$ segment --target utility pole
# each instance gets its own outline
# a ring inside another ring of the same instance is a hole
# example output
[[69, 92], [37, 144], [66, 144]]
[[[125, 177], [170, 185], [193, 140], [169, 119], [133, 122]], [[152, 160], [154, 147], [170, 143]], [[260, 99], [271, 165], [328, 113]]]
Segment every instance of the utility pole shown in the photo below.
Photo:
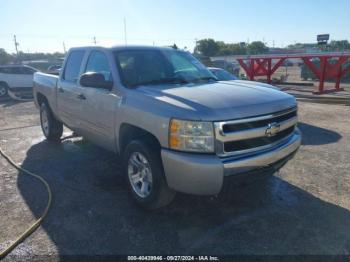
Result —
[[125, 45], [127, 45], [127, 33], [126, 22], [126, 18], [124, 18], [124, 31]]
[[95, 35], [93, 38], [93, 42], [96, 46], [97, 43]]
[[250, 40], [251, 39], [247, 38], [247, 55], [250, 55], [250, 47], [249, 49]]
[[63, 46], [64, 54], [66, 54], [66, 49], [65, 42], [63, 42]]
[[196, 37], [194, 41], [195, 44], [193, 52], [196, 53], [198, 52], [197, 47], [198, 43], [198, 39]]
[[16, 35], [14, 35], [14, 40], [15, 48], [17, 56], [17, 58], [19, 53], [18, 50], [19, 43], [17, 42]]

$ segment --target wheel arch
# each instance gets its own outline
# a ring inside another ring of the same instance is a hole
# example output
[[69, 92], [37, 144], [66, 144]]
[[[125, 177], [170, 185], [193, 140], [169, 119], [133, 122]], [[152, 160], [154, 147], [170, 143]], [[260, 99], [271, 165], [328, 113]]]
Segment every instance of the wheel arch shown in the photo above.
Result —
[[0, 81], [0, 85], [3, 85], [7, 88], [9, 88], [9, 86], [6, 81]]
[[1, 97], [8, 95], [9, 88], [9, 84], [8, 86], [7, 82], [3, 81], [0, 81], [0, 86], [3, 90], [4, 91], [1, 95]]
[[36, 100], [39, 107], [43, 102], [46, 102], [48, 106], [50, 106], [48, 102], [48, 100], [45, 95], [44, 96], [41, 92], [37, 92], [36, 95]]
[[160, 149], [161, 145], [157, 137], [150, 132], [140, 127], [127, 123], [122, 123], [119, 130], [118, 141], [118, 150], [119, 154], [122, 154], [128, 144], [129, 143], [133, 140], [134, 140], [138, 139], [143, 140], [147, 143]]

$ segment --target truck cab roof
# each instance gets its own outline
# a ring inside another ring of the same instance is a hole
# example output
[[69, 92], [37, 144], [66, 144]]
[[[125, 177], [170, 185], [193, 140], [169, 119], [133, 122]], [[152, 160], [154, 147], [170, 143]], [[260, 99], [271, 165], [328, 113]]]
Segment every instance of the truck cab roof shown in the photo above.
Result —
[[[170, 50], [174, 48], [170, 47], [160, 47], [156, 46], [138, 45], [125, 45], [105, 46], [98, 46], [94, 45], [92, 46], [74, 47], [69, 49], [69, 51], [78, 50], [91, 50], [102, 49], [114, 51], [121, 50]], [[181, 51], [183, 50], [178, 50]]]

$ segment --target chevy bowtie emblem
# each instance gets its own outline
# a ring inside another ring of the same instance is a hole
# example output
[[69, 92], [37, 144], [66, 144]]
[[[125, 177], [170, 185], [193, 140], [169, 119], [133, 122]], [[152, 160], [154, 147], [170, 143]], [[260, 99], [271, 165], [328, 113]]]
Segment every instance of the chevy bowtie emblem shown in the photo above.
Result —
[[270, 123], [269, 125], [268, 123], [268, 127], [265, 132], [265, 133], [267, 137], [271, 137], [277, 134], [280, 130], [280, 125], [277, 123]]

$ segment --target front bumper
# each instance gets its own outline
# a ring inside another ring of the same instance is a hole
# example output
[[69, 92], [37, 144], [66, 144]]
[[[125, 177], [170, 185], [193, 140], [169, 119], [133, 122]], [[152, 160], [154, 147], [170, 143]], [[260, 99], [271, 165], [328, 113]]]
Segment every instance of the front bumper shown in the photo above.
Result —
[[286, 140], [267, 150], [256, 153], [252, 155], [238, 156], [227, 158], [220, 158], [215, 155], [194, 154], [188, 153], [178, 152], [166, 149], [162, 149], [161, 155], [167, 182], [170, 188], [180, 192], [199, 195], [213, 195], [218, 194], [221, 190], [225, 176], [233, 176], [238, 174], [247, 173], [260, 168], [269, 167], [274, 167], [277, 169], [289, 160], [298, 149], [301, 143], [301, 136], [300, 132], [297, 128], [294, 133]]

